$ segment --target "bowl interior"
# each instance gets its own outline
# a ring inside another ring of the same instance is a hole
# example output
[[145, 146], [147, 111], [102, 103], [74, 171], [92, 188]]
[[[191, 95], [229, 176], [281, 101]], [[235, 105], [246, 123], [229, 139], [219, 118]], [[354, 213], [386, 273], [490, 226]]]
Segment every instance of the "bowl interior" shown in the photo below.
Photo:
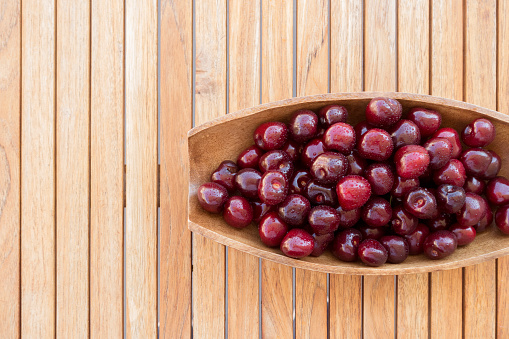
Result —
[[509, 236], [504, 236], [494, 227], [476, 237], [472, 244], [458, 249], [454, 254], [442, 260], [434, 261], [427, 258], [423, 255], [411, 256], [404, 262], [396, 265], [388, 264], [375, 268], [367, 267], [358, 262], [350, 263], [339, 261], [328, 250], [320, 257], [309, 257], [298, 260], [284, 256], [278, 248], [268, 248], [260, 240], [255, 223], [242, 230], [235, 229], [227, 225], [220, 215], [215, 215], [202, 210], [196, 198], [196, 190], [203, 183], [209, 181], [211, 172], [225, 159], [236, 161], [239, 152], [253, 144], [252, 136], [255, 129], [260, 123], [271, 121], [280, 121], [287, 122], [294, 111], [305, 108], [315, 110], [332, 103], [343, 105], [348, 109], [349, 117], [348, 122], [353, 125], [363, 120], [365, 107], [373, 97], [388, 96], [399, 100], [403, 107], [403, 118], [410, 108], [421, 107], [437, 110], [442, 114], [442, 127], [453, 127], [460, 132], [472, 119], [484, 116], [494, 123], [497, 131], [496, 139], [488, 148], [498, 153], [502, 159], [502, 167], [500, 175], [509, 176], [509, 152], [505, 150], [509, 141], [509, 118], [503, 114], [461, 102], [435, 97], [402, 93], [363, 93], [330, 94], [291, 99], [259, 106], [227, 115], [191, 130], [188, 137], [190, 167], [189, 190], [189, 227], [192, 231], [239, 250], [270, 260], [297, 267], [331, 273], [350, 274], [399, 274], [425, 272], [454, 268], [478, 263], [504, 255], [509, 253]]

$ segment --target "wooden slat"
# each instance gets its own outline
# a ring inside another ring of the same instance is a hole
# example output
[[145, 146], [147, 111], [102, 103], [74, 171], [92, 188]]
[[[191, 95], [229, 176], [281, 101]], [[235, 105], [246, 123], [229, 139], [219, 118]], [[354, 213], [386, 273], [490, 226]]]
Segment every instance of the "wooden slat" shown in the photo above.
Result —
[[[293, 1], [287, 1], [282, 3], [269, 0], [262, 0], [262, 77], [261, 82], [262, 102], [269, 102], [292, 97], [293, 79]], [[263, 259], [261, 265], [262, 299], [261, 309], [262, 315], [262, 336], [268, 338], [291, 338], [293, 334], [293, 318], [292, 267], [278, 264]]]
[[192, 3], [185, 0], [161, 1], [161, 56], [160, 64], [161, 70], [161, 123], [161, 147], [160, 152], [161, 162], [160, 185], [161, 204], [160, 239], [160, 293], [159, 298], [160, 312], [159, 316], [160, 328], [159, 335], [163, 338], [191, 338], [191, 233], [187, 228], [187, 220], [186, 216], [188, 189], [186, 180], [175, 180], [175, 176], [182, 178], [188, 175], [188, 164], [185, 140], [187, 131], [192, 127]]
[[[428, 94], [429, 88], [429, 0], [419, 0], [417, 1], [398, 1], [398, 91], [424, 94]], [[397, 277], [397, 338], [428, 338], [428, 300], [429, 290], [428, 273], [421, 274], [403, 275]]]
[[[363, 7], [362, 2], [355, 0], [332, 0], [331, 5], [330, 64], [331, 76], [330, 88], [331, 92], [350, 92], [363, 90]], [[330, 338], [360, 338], [362, 334], [362, 276], [330, 274]]]
[[125, 4], [125, 68], [126, 176], [125, 265], [126, 283], [126, 337], [131, 338], [154, 338], [157, 334], [157, 163], [157, 30], [158, 15], [157, 0], [145, 1], [127, 0]]
[[[317, 1], [303, 0], [297, 0], [297, 96], [325, 93], [329, 91], [329, 14], [328, 1], [322, 0]], [[327, 336], [327, 274], [300, 269], [296, 269], [295, 287], [296, 327], [296, 338], [323, 338]]]
[[[364, 34], [365, 40], [365, 90], [369, 91], [378, 90], [385, 90], [389, 91], [396, 90], [396, 52], [396, 0], [377, 1], [373, 0], [365, 0], [365, 30]], [[363, 310], [364, 322], [364, 338], [393, 338], [395, 331], [395, 325], [394, 280], [394, 276], [364, 276], [364, 306]]]
[[24, 0], [22, 8], [22, 98], [21, 102], [22, 114], [21, 175], [22, 179], [21, 200], [21, 263], [21, 336], [28, 338], [55, 338], [55, 317], [55, 259], [55, 112], [55, 38], [56, 30], [55, 1], [42, 2], [31, 0]]
[[0, 285], [0, 332], [4, 338], [20, 338], [20, 197], [20, 158], [21, 154], [20, 145], [20, 66], [21, 23], [20, 1], [10, 1], [3, 4], [0, 22], [0, 29], [3, 33], [0, 39], [0, 43], [3, 47], [0, 51], [0, 98], [1, 105], [0, 110], [0, 161], [0, 274], [2, 278]]
[[123, 336], [123, 214], [124, 154], [123, 150], [124, 128], [124, 73], [124, 0], [111, 0], [109, 1], [92, 1], [91, 36], [91, 104], [90, 195], [91, 201], [90, 222], [90, 337], [119, 338]]
[[57, 80], [56, 107], [57, 189], [56, 204], [57, 218], [56, 222], [57, 266], [57, 306], [57, 337], [83, 338], [88, 336], [89, 312], [89, 209], [89, 132], [90, 114], [89, 110], [90, 88], [89, 78], [90, 72], [90, 8], [88, 2], [77, 2], [57, 1]]
[[[461, 100], [463, 95], [463, 6], [461, 1], [447, 0], [432, 0], [431, 6], [432, 10], [431, 17], [432, 22], [431, 37], [431, 95]], [[461, 338], [462, 334], [462, 269], [456, 269], [431, 273], [430, 284], [430, 332], [431, 338]]]
[[[492, 109], [496, 109], [496, 20], [496, 0], [486, 1], [467, 1], [466, 6], [465, 38], [466, 44], [464, 87], [465, 85], [465, 101]], [[463, 297], [464, 338], [495, 338], [496, 334], [495, 320], [496, 316], [496, 261], [490, 261], [481, 264], [464, 268], [464, 293]]]
[[[226, 20], [227, 10], [226, 1], [206, 0], [195, 2], [196, 73], [195, 84], [195, 125], [199, 125], [226, 113]], [[193, 309], [193, 333], [195, 338], [203, 338], [207, 337], [216, 338], [223, 337], [225, 332], [225, 246], [208, 239], [194, 233], [192, 238], [193, 246], [193, 277], [192, 281]]]
[[[229, 56], [229, 77], [228, 81], [229, 87], [229, 111], [231, 112], [259, 104], [260, 98], [260, 18], [260, 0], [255, 0], [243, 2], [230, 0], [228, 16]], [[228, 338], [259, 338], [259, 258], [233, 249], [228, 249]]]

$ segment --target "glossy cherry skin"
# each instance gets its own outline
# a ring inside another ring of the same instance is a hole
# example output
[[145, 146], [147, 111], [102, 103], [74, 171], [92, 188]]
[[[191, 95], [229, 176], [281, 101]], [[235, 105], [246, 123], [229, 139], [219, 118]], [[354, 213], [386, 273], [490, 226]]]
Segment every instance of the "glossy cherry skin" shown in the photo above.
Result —
[[313, 205], [321, 205], [336, 206], [338, 199], [333, 185], [320, 184], [313, 179], [309, 181], [304, 190], [304, 194], [309, 200]]
[[334, 152], [326, 152], [321, 154], [313, 160], [310, 170], [311, 175], [320, 183], [325, 184], [331, 184], [335, 183], [346, 174], [348, 167], [348, 161], [346, 157], [342, 154]]
[[432, 138], [427, 141], [423, 146], [428, 152], [430, 156], [430, 162], [429, 166], [434, 170], [438, 169], [442, 167], [450, 160], [452, 156], [452, 152], [453, 148], [451, 143], [448, 139], [442, 138]]
[[320, 234], [324, 234], [334, 232], [338, 229], [339, 225], [340, 217], [338, 212], [333, 208], [329, 206], [315, 206], [310, 210], [308, 217], [308, 222], [311, 229], [313, 233]]
[[261, 173], [254, 169], [250, 168], [246, 168], [241, 170], [236, 174], [235, 179], [235, 186], [240, 192], [243, 196], [249, 199], [254, 199], [258, 198], [258, 187], [261, 177]]
[[358, 142], [360, 137], [366, 133], [369, 130], [376, 127], [371, 125], [366, 121], [361, 121], [354, 126], [354, 131], [355, 129], [357, 144]]
[[259, 125], [256, 129], [253, 137], [256, 145], [262, 149], [266, 151], [278, 149], [282, 148], [286, 142], [289, 134], [287, 126], [283, 123], [279, 122], [267, 122]]
[[476, 236], [476, 229], [472, 226], [464, 226], [457, 224], [453, 224], [449, 229], [456, 237], [458, 246], [464, 246], [469, 244], [474, 241], [474, 240]]
[[420, 130], [416, 124], [409, 120], [404, 119], [400, 120], [388, 130], [389, 134], [390, 134], [393, 141], [394, 147], [396, 149], [403, 146], [408, 145], [419, 145], [421, 140]]
[[462, 141], [469, 147], [485, 147], [491, 143], [495, 138], [496, 133], [495, 128], [492, 123], [488, 119], [480, 118], [473, 121], [465, 127], [461, 134]]
[[430, 219], [438, 216], [438, 210], [435, 196], [428, 190], [424, 188], [414, 188], [407, 194], [404, 200], [404, 208], [409, 212], [420, 219]]
[[339, 203], [341, 207], [345, 210], [349, 210], [358, 208], [362, 206], [367, 202], [371, 195], [371, 187], [368, 181], [364, 178], [360, 176], [351, 175], [341, 178], [336, 187], [336, 191]]
[[264, 244], [270, 247], [278, 247], [288, 231], [288, 225], [274, 212], [270, 212], [265, 215], [261, 220], [258, 226], [258, 229], [261, 240]]
[[390, 165], [386, 163], [373, 163], [367, 167], [364, 171], [364, 176], [370, 184], [372, 189], [373, 194], [378, 195], [383, 195], [388, 194], [391, 190], [393, 186], [394, 182], [394, 176], [393, 171]]
[[438, 217], [426, 220], [425, 219], [426, 224], [431, 232], [448, 229], [450, 228], [454, 221], [454, 218], [452, 214], [446, 213], [441, 213]]
[[300, 160], [301, 154], [303, 147], [303, 145], [293, 140], [288, 140], [285, 144], [281, 149], [283, 151], [290, 157], [291, 161], [296, 162]]
[[488, 205], [485, 216], [473, 227], [476, 229], [477, 234], [482, 232], [484, 231], [491, 226], [492, 223], [494, 218], [493, 213], [490, 207]]
[[484, 192], [486, 185], [485, 181], [473, 176], [468, 176], [463, 187], [465, 191], [465, 192], [469, 192], [474, 193], [480, 195], [484, 194]]
[[274, 212], [277, 211], [276, 206], [274, 205], [269, 205], [263, 202], [259, 201], [252, 201], [251, 203], [253, 211], [253, 220], [255, 223], [259, 223], [263, 216], [270, 212]]
[[401, 118], [402, 114], [402, 106], [397, 100], [389, 98], [383, 97], [379, 97], [377, 98], [373, 98], [369, 103], [366, 108], [366, 121], [370, 124], [377, 127], [386, 128], [393, 125], [398, 122]]
[[436, 111], [423, 108], [413, 108], [408, 112], [407, 118], [415, 123], [419, 128], [422, 138], [426, 138], [434, 133], [440, 128], [441, 122], [441, 115]]
[[423, 224], [419, 224], [413, 232], [409, 234], [404, 236], [407, 241], [409, 245], [409, 251], [410, 255], [415, 255], [419, 254], [423, 252], [423, 245], [426, 238], [430, 233], [428, 228]]
[[466, 196], [465, 191], [462, 187], [446, 184], [441, 184], [437, 189], [435, 195], [439, 208], [443, 211], [447, 213], [456, 213], [462, 208], [465, 203]]
[[261, 201], [269, 205], [276, 205], [284, 201], [288, 193], [288, 180], [285, 175], [278, 171], [266, 171], [263, 175], [259, 183], [258, 188], [258, 196]]
[[484, 149], [477, 148], [475, 149], [470, 149], [463, 152], [460, 156], [460, 160], [463, 164], [467, 174], [473, 176], [479, 176], [485, 173], [489, 166], [491, 162], [491, 155]]
[[360, 155], [357, 150], [353, 150], [348, 156], [347, 154], [347, 159], [349, 164], [346, 175], [363, 175], [364, 171], [364, 170], [368, 165], [367, 161], [363, 158]]
[[360, 208], [349, 210], [347, 211], [343, 210], [341, 206], [339, 206], [335, 209], [338, 213], [340, 218], [339, 221], [339, 227], [344, 229], [352, 227], [360, 220], [361, 216], [361, 210]]
[[463, 226], [473, 226], [479, 222], [483, 218], [487, 212], [488, 206], [486, 200], [480, 196], [476, 194], [472, 193], [466, 193], [466, 198], [464, 206], [456, 213], [457, 222]]
[[322, 140], [323, 139], [314, 139], [305, 145], [302, 151], [301, 156], [301, 160], [304, 165], [309, 168], [316, 157], [326, 151], [326, 148]]
[[315, 243], [311, 256], [317, 257], [323, 254], [327, 248], [331, 243], [334, 239], [334, 233], [328, 233], [320, 235], [316, 234], [311, 234], [314, 239]]
[[380, 227], [385, 225], [391, 220], [392, 214], [392, 209], [390, 203], [386, 200], [380, 197], [373, 197], [362, 207], [361, 216], [362, 220], [368, 225], [372, 227]]
[[279, 205], [277, 210], [280, 217], [289, 225], [293, 227], [300, 226], [306, 222], [308, 214], [311, 209], [311, 205], [308, 199], [301, 195], [297, 194], [291, 194]]
[[452, 232], [445, 230], [441, 230], [430, 234], [426, 238], [423, 245], [424, 252], [427, 257], [435, 260], [444, 258], [452, 254], [456, 250], [457, 246], [457, 240], [455, 236]]
[[495, 214], [495, 223], [499, 230], [503, 233], [507, 235], [509, 235], [509, 204], [505, 204], [507, 205], [500, 206], [497, 210]]
[[305, 230], [296, 228], [289, 231], [283, 239], [280, 245], [280, 249], [286, 256], [294, 258], [302, 258], [307, 256], [311, 254], [314, 248], [314, 240], [312, 236], [307, 232]]
[[503, 205], [509, 203], [509, 180], [504, 177], [500, 176], [490, 180], [487, 185], [485, 190], [486, 196], [489, 202], [494, 205]]
[[499, 155], [495, 152], [490, 150], [486, 151], [492, 156], [490, 164], [486, 170], [482, 175], [481, 173], [481, 178], [486, 179], [491, 179], [495, 178], [498, 174], [501, 168], [501, 159]]
[[237, 196], [233, 196], [227, 200], [224, 206], [223, 215], [223, 219], [231, 226], [237, 228], [245, 228], [252, 222], [253, 218], [253, 211], [251, 205], [248, 200], [243, 197]]
[[457, 131], [452, 128], [442, 128], [437, 131], [437, 132], [433, 134], [431, 138], [443, 138], [447, 139], [451, 142], [452, 146], [452, 153], [451, 158], [455, 159], [459, 157], [461, 153], [462, 149], [461, 142], [458, 134]]
[[386, 234], [388, 230], [388, 227], [382, 226], [384, 227], [372, 227], [368, 225], [361, 223], [356, 226], [356, 228], [361, 232], [363, 240], [364, 239], [373, 239], [378, 240]]
[[407, 241], [403, 237], [397, 236], [385, 236], [380, 239], [380, 243], [387, 249], [388, 255], [387, 261], [390, 263], [397, 264], [402, 262], [408, 258], [409, 252], [409, 245]]
[[361, 232], [355, 229], [351, 228], [342, 231], [337, 234], [332, 244], [332, 253], [339, 259], [343, 261], [350, 262], [356, 261], [358, 257], [358, 248], [362, 240]]
[[342, 106], [336, 105], [329, 105], [320, 109], [319, 114], [318, 112], [319, 121], [322, 126], [330, 126], [336, 123], [341, 122], [346, 123], [348, 116], [348, 112], [346, 108]]
[[344, 154], [348, 154], [354, 149], [356, 142], [356, 135], [354, 130], [352, 126], [346, 123], [339, 122], [329, 127], [325, 132], [323, 139], [325, 145], [327, 149], [335, 150]]
[[219, 184], [226, 188], [231, 194], [235, 189], [235, 185], [234, 180], [236, 172], [237, 174], [238, 169], [237, 165], [233, 161], [225, 160], [220, 164], [216, 170], [212, 173], [211, 177], [211, 181], [215, 183]]
[[408, 235], [412, 233], [417, 227], [419, 222], [418, 218], [409, 212], [405, 210], [404, 206], [398, 205], [393, 208], [392, 214], [392, 218], [390, 222], [390, 225], [393, 232], [399, 235]]
[[249, 147], [240, 153], [237, 159], [237, 165], [240, 169], [249, 168], [257, 169], [260, 158], [264, 153], [264, 151], [258, 147], [254, 145]]
[[358, 249], [358, 255], [363, 263], [369, 266], [377, 267], [383, 265], [387, 261], [388, 257], [388, 252], [384, 246], [378, 241], [374, 239], [367, 239], [362, 241]]
[[384, 161], [388, 159], [392, 154], [394, 148], [393, 144], [392, 139], [388, 133], [384, 130], [376, 128], [372, 128], [361, 136], [357, 145], [357, 149], [360, 155], [366, 159], [378, 161]]
[[392, 197], [396, 198], [401, 199], [414, 188], [419, 187], [420, 183], [419, 178], [406, 179], [399, 176], [395, 176], [394, 183], [392, 187], [391, 192]]
[[228, 198], [228, 192], [225, 187], [216, 183], [209, 182], [203, 184], [198, 188], [197, 193], [197, 197], [200, 204], [203, 209], [209, 212], [214, 213], [221, 213], [222, 209]]
[[289, 183], [289, 194], [299, 194], [304, 195], [305, 193], [305, 188], [307, 184], [312, 178], [311, 174], [306, 170], [302, 169], [299, 169], [295, 170], [293, 175]]
[[300, 143], [304, 142], [313, 138], [318, 130], [318, 119], [317, 115], [313, 112], [309, 110], [299, 110], [292, 115], [289, 125], [289, 129], [292, 139]]
[[409, 145], [401, 147], [397, 150], [394, 156], [394, 160], [396, 168], [396, 172], [400, 177], [408, 179], [413, 178], [417, 178], [424, 173], [430, 162], [430, 157], [427, 151], [424, 147], [417, 145]]
[[266, 153], [260, 157], [259, 163], [259, 167], [262, 173], [269, 171], [278, 171], [285, 175], [288, 179], [292, 176], [294, 169], [294, 165], [287, 153], [283, 151], [279, 150], [274, 150]]
[[456, 159], [452, 159], [445, 165], [439, 169], [435, 171], [433, 175], [433, 179], [436, 185], [447, 184], [463, 187], [465, 183], [466, 177], [466, 172], [462, 162]]

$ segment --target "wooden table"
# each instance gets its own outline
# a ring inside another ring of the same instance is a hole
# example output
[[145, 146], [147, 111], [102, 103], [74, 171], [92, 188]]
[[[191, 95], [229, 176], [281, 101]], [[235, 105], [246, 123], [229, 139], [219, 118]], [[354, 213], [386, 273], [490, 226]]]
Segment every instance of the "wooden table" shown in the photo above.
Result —
[[187, 187], [186, 133], [191, 127], [223, 114], [263, 102], [316, 93], [371, 90], [418, 92], [462, 100], [509, 113], [509, 2], [501, 0], [287, 0], [194, 0], [106, 0], [76, 1], [54, 0], [4, 0], [0, 2], [0, 337], [4, 338], [122, 338], [188, 337], [203, 338], [293, 338], [393, 338], [509, 338], [509, 262], [508, 257], [466, 268], [428, 274], [382, 277], [327, 275], [278, 265], [235, 251], [188, 232], [186, 209]]

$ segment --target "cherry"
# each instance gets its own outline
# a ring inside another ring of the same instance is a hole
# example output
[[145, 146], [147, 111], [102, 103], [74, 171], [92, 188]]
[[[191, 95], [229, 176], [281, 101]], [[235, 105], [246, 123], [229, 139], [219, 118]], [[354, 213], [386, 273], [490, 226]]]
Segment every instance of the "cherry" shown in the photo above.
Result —
[[224, 205], [223, 215], [223, 219], [231, 226], [235, 228], [245, 228], [250, 224], [253, 219], [253, 211], [251, 205], [248, 200], [243, 197], [238, 196], [234, 196], [229, 198]]
[[377, 127], [385, 128], [393, 125], [399, 121], [402, 115], [402, 106], [397, 100], [389, 98], [381, 97], [373, 98], [369, 103], [366, 108], [366, 121], [370, 124]]
[[391, 136], [394, 146], [396, 149], [402, 146], [409, 145], [419, 145], [421, 140], [420, 130], [416, 124], [410, 120], [402, 119], [392, 126], [388, 131]]
[[500, 206], [496, 212], [495, 215], [495, 223], [499, 230], [503, 233], [509, 235], [509, 204], [505, 204], [507, 205]]
[[276, 211], [276, 206], [272, 205], [269, 205], [263, 202], [259, 201], [252, 201], [251, 203], [253, 211], [253, 220], [255, 223], [259, 223], [263, 216], [270, 212], [272, 212]]
[[386, 163], [373, 163], [367, 167], [364, 171], [364, 176], [370, 184], [374, 195], [383, 195], [388, 194], [391, 190], [393, 186], [394, 182], [394, 176], [392, 168]]
[[378, 240], [386, 234], [389, 228], [385, 226], [381, 227], [372, 227], [368, 225], [361, 223], [360, 224], [357, 228], [361, 232], [363, 240], [364, 239], [373, 239]]
[[228, 192], [224, 186], [211, 182], [202, 184], [197, 191], [197, 197], [199, 202], [203, 209], [209, 212], [214, 213], [220, 213], [224, 205], [228, 198]]
[[237, 165], [240, 169], [249, 168], [257, 169], [260, 157], [264, 154], [263, 150], [258, 147], [254, 145], [249, 147], [240, 153], [237, 159]]
[[475, 228], [477, 233], [480, 233], [484, 231], [489, 227], [490, 227], [493, 221], [493, 213], [491, 209], [488, 205], [488, 207], [486, 211], [486, 215], [473, 227]]
[[455, 236], [457, 240], [457, 245], [460, 246], [464, 246], [469, 244], [474, 241], [474, 240], [476, 236], [476, 229], [472, 226], [464, 226], [457, 224], [453, 224], [449, 229]]
[[336, 187], [336, 190], [340, 206], [345, 210], [349, 210], [353, 209], [358, 208], [365, 204], [368, 200], [371, 195], [371, 187], [368, 181], [364, 178], [360, 176], [352, 175], [341, 178]]
[[225, 160], [220, 164], [216, 170], [212, 173], [211, 177], [211, 181], [218, 184], [222, 185], [224, 187], [231, 193], [235, 190], [235, 186], [234, 182], [235, 176], [238, 170], [237, 166], [234, 162], [229, 160]]
[[461, 142], [458, 134], [457, 131], [452, 128], [442, 128], [437, 131], [437, 132], [433, 134], [431, 138], [443, 138], [447, 139], [451, 142], [452, 146], [452, 153], [451, 157], [454, 159], [458, 158], [460, 156], [462, 149]]
[[448, 213], [441, 213], [438, 217], [426, 220], [426, 224], [431, 232], [442, 230], [449, 229], [453, 223], [454, 222], [453, 215]]
[[424, 249], [423, 248], [424, 242], [426, 238], [430, 233], [429, 228], [422, 224], [418, 224], [418, 225], [414, 231], [408, 235], [404, 235], [405, 240], [407, 240], [409, 247], [409, 251], [410, 255], [416, 255], [422, 253]]
[[351, 228], [343, 231], [337, 234], [332, 244], [332, 253], [339, 259], [343, 261], [350, 262], [356, 261], [358, 257], [358, 253], [357, 251], [362, 239], [361, 232], [355, 229]]
[[293, 140], [288, 140], [284, 146], [280, 149], [283, 151], [287, 154], [292, 162], [296, 162], [300, 159], [303, 146], [304, 145], [300, 144]]
[[310, 172], [315, 179], [320, 183], [326, 184], [330, 184], [335, 183], [342, 177], [346, 174], [348, 167], [348, 163], [347, 159], [343, 154], [331, 152], [325, 152], [316, 157], [313, 161], [310, 170]]
[[322, 140], [323, 139], [314, 139], [305, 145], [302, 151], [301, 156], [301, 160], [303, 164], [307, 167], [310, 167], [314, 159], [319, 155], [325, 152], [326, 150], [325, 146]]
[[304, 194], [309, 200], [312, 204], [317, 205], [321, 205], [336, 206], [338, 199], [333, 185], [320, 184], [315, 179], [309, 181], [304, 190]]
[[467, 174], [474, 176], [479, 176], [485, 173], [489, 166], [491, 162], [492, 158], [490, 154], [486, 151], [477, 147], [476, 149], [470, 149], [463, 152], [460, 156], [460, 160], [463, 164]]
[[296, 228], [289, 231], [283, 239], [280, 245], [281, 251], [287, 256], [294, 258], [302, 258], [307, 256], [311, 254], [314, 248], [314, 240], [312, 236], [307, 232], [305, 230]]
[[265, 151], [279, 149], [285, 144], [288, 138], [288, 130], [287, 126], [283, 123], [279, 122], [267, 122], [259, 125], [256, 129], [253, 137], [256, 145]]
[[328, 233], [320, 235], [316, 234], [312, 234], [315, 243], [314, 246], [311, 256], [317, 257], [323, 254], [327, 248], [331, 243], [334, 239], [334, 233]]
[[357, 142], [358, 143], [360, 137], [363, 135], [369, 130], [373, 128], [376, 128], [372, 125], [371, 125], [366, 121], [362, 121], [360, 122], [354, 126]]
[[485, 190], [486, 196], [489, 202], [494, 205], [503, 205], [509, 203], [509, 180], [504, 177], [499, 177], [494, 178], [489, 181], [487, 185]]
[[402, 147], [395, 153], [394, 160], [396, 166], [396, 170], [399, 176], [408, 179], [413, 178], [417, 178], [424, 173], [430, 162], [430, 157], [427, 150], [423, 147], [418, 145], [408, 145]]
[[349, 164], [346, 175], [363, 175], [364, 169], [365, 169], [367, 165], [367, 161], [363, 158], [360, 155], [357, 150], [353, 150], [348, 156], [347, 154], [347, 159]]
[[325, 132], [323, 139], [325, 145], [327, 149], [331, 149], [345, 154], [349, 154], [355, 146], [356, 142], [356, 135], [354, 130], [352, 126], [346, 123], [339, 122], [329, 127]]
[[341, 206], [339, 206], [335, 209], [338, 213], [340, 218], [339, 221], [339, 227], [342, 228], [349, 228], [355, 226], [356, 223], [360, 220], [361, 216], [361, 209], [359, 208], [345, 211]]
[[380, 197], [372, 197], [362, 208], [361, 216], [364, 222], [368, 225], [372, 227], [380, 227], [385, 225], [391, 220], [392, 214], [392, 209], [388, 201]]
[[482, 180], [476, 177], [470, 176], [468, 176], [463, 187], [465, 191], [465, 192], [469, 192], [474, 193], [480, 195], [484, 194], [485, 186], [486, 188], [486, 183]]
[[258, 229], [261, 240], [264, 244], [270, 247], [278, 247], [288, 231], [288, 226], [275, 212], [271, 212], [263, 216], [259, 224]]
[[367, 239], [362, 241], [358, 249], [358, 255], [362, 262], [367, 265], [375, 267], [383, 265], [387, 261], [388, 257], [388, 252], [384, 246], [378, 241], [374, 239]]
[[430, 136], [438, 130], [441, 124], [441, 115], [436, 111], [423, 108], [413, 108], [408, 112], [407, 118], [415, 123], [419, 127], [422, 139], [423, 138]]
[[462, 208], [465, 203], [466, 196], [463, 188], [453, 185], [446, 184], [442, 184], [437, 188], [435, 196], [436, 196], [437, 203], [441, 210], [447, 213], [456, 213]]
[[418, 218], [403, 208], [404, 207], [400, 205], [394, 207], [392, 213], [392, 220], [390, 221], [390, 225], [393, 232], [399, 235], [408, 235], [414, 232], [417, 227], [419, 222]]
[[491, 122], [486, 119], [480, 118], [473, 121], [465, 127], [461, 134], [462, 141], [469, 147], [485, 147], [493, 141], [495, 137], [495, 128]]
[[308, 216], [308, 222], [312, 231], [317, 234], [322, 234], [334, 232], [338, 229], [339, 225], [340, 219], [339, 213], [333, 208], [329, 206], [316, 206], [311, 209]]
[[491, 161], [488, 167], [484, 173], [480, 176], [484, 179], [491, 179], [495, 178], [498, 174], [500, 170], [501, 166], [501, 159], [499, 155], [493, 151], [488, 150], [487, 152], [491, 155]]
[[276, 205], [282, 202], [286, 198], [288, 191], [288, 181], [285, 175], [278, 171], [267, 171], [262, 176], [258, 186], [258, 195], [261, 201], [269, 205]]
[[246, 168], [241, 170], [236, 174], [235, 179], [235, 186], [240, 192], [243, 196], [249, 199], [258, 199], [258, 188], [260, 181], [261, 177], [261, 173], [254, 169], [250, 168]]
[[266, 153], [260, 157], [259, 163], [259, 167], [262, 173], [273, 170], [274, 171], [278, 171], [285, 175], [289, 179], [293, 173], [294, 169], [293, 163], [287, 153], [283, 151], [279, 150], [274, 150]]
[[288, 225], [293, 226], [299, 226], [304, 224], [311, 209], [311, 205], [307, 199], [301, 195], [297, 194], [293, 194], [288, 196], [287, 196], [285, 200], [279, 205], [277, 210], [279, 215]]
[[307, 184], [312, 178], [311, 174], [306, 170], [302, 169], [296, 169], [289, 183], [289, 194], [299, 194], [304, 195], [305, 188]]
[[452, 254], [456, 250], [457, 246], [457, 241], [456, 237], [452, 232], [445, 230], [441, 230], [430, 234], [426, 238], [423, 245], [424, 252], [427, 257], [435, 260], [444, 258]]
[[384, 130], [375, 128], [369, 130], [360, 137], [357, 145], [357, 149], [360, 155], [365, 158], [371, 160], [380, 161], [384, 161], [388, 159], [392, 154], [394, 148], [393, 144], [392, 139], [388, 133]]
[[405, 261], [409, 254], [409, 245], [407, 241], [403, 238], [399, 236], [384, 236], [380, 239], [380, 243], [387, 249], [388, 255], [387, 261], [390, 263], [397, 264]]
[[313, 138], [318, 130], [318, 119], [317, 115], [313, 112], [309, 110], [299, 110], [292, 115], [289, 125], [289, 129], [292, 139], [300, 143], [304, 142]]
[[421, 219], [430, 219], [436, 217], [438, 214], [438, 210], [436, 201], [435, 197], [428, 189], [422, 188], [413, 188], [406, 196], [404, 202], [404, 208], [409, 212], [415, 216]]
[[319, 120], [321, 125], [326, 126], [330, 126], [336, 123], [341, 122], [346, 122], [348, 117], [348, 112], [346, 108], [342, 106], [336, 105], [329, 105], [320, 109], [318, 114]]
[[447, 184], [463, 187], [465, 183], [466, 178], [466, 174], [465, 169], [461, 161], [455, 159], [451, 159], [446, 165], [434, 172], [433, 179], [436, 185]]
[[465, 226], [472, 226], [476, 224], [484, 217], [487, 212], [488, 206], [486, 200], [480, 196], [476, 194], [472, 193], [466, 193], [466, 198], [465, 203], [463, 206], [456, 214], [458, 224]]
[[452, 155], [453, 147], [451, 143], [448, 139], [442, 138], [432, 138], [427, 141], [423, 146], [428, 152], [430, 157], [430, 167], [435, 170], [442, 167], [451, 159]]
[[391, 192], [392, 197], [399, 199], [403, 198], [409, 192], [414, 188], [419, 186], [420, 185], [419, 178], [416, 178], [406, 179], [399, 176], [396, 176], [392, 187]]

